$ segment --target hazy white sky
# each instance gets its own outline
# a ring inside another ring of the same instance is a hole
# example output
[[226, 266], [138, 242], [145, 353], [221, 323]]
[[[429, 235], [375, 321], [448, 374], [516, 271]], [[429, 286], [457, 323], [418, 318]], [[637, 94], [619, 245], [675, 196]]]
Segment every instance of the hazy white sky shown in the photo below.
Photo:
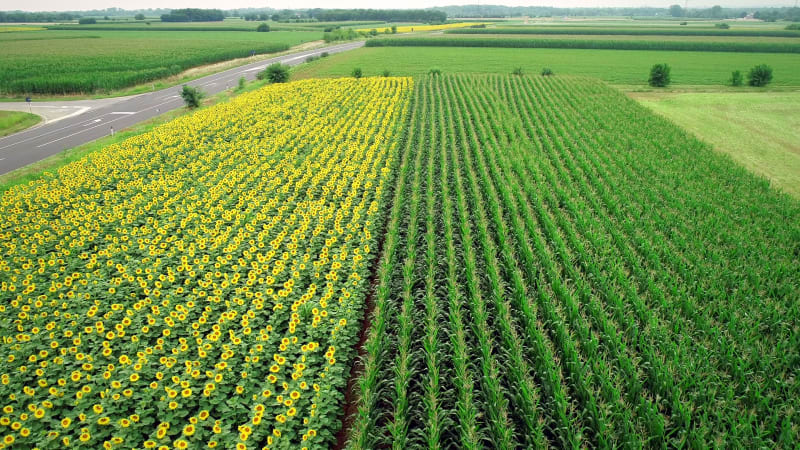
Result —
[[[599, 7], [636, 7], [640, 6], [667, 7], [672, 4], [684, 4], [684, 0], [545, 0], [537, 1], [501, 0], [497, 1], [485, 0], [481, 1], [471, 0], [459, 1], [415, 0], [405, 0], [401, 2], [389, 0], [71, 0], [0, 0], [0, 10], [51, 11], [103, 9], [110, 7], [117, 7], [127, 9], [150, 8], [182, 8], [189, 7], [229, 9], [251, 7], [259, 8], [266, 7], [279, 9], [286, 8], [423, 8], [456, 4], [501, 4], [511, 6]], [[718, 4], [724, 7], [780, 6], [794, 6], [795, 0], [689, 0], [689, 7], [708, 7]]]

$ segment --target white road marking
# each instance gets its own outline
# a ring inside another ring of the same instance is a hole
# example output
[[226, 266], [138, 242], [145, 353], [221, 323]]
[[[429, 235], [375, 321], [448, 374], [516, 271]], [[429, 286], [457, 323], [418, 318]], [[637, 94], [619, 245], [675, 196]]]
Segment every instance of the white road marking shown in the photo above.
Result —
[[[68, 135], [37, 146], [37, 148], [40, 148], [84, 132], [98, 127], [108, 125], [114, 122], [126, 118], [123, 116], [116, 119], [84, 129]], [[153, 106], [137, 112], [133, 114], [135, 114], [143, 112], [148, 110], [157, 108], [157, 107], [170, 102], [171, 100]]]
[[[37, 135], [15, 143], [1, 147], [0, 146], [0, 150], [6, 148], [19, 144], [51, 134], [73, 127], [76, 127], [92, 119], [87, 119], [86, 121], [63, 127], [50, 131], [46, 133]], [[51, 124], [56, 122], [82, 113], [86, 110], [90, 109], [90, 107], [85, 107], [80, 110], [74, 113], [69, 115], [49, 122]], [[29, 131], [35, 131], [38, 129], [34, 128], [29, 130], [22, 131], [21, 134]], [[9, 138], [15, 135], [11, 135], [6, 137]], [[5, 138], [0, 138], [0, 140], [5, 139]]]
[[0, 158], [0, 161], [7, 159], [5, 158]]
[[98, 119], [100, 118], [96, 119], [91, 122], [84, 125], [83, 125], [84, 127], [89, 126], [95, 123], [103, 121], [101, 120], [103, 119]]
[[119, 115], [132, 115], [137, 113], [135, 112], [112, 112], [108, 114]]

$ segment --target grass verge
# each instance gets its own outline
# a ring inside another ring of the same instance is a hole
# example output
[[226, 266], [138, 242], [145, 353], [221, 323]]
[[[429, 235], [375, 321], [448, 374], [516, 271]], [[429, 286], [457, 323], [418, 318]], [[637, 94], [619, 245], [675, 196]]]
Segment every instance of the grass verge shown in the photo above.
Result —
[[0, 111], [0, 137], [6, 136], [23, 130], [37, 124], [41, 121], [41, 117], [30, 113], [10, 111]]

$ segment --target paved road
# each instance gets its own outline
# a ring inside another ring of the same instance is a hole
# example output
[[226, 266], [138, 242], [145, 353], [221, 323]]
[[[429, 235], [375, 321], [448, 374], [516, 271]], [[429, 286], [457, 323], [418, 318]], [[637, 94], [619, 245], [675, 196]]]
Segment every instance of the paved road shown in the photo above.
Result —
[[[126, 98], [110, 104], [101, 100], [97, 102], [98, 106], [90, 108], [79, 114], [14, 134], [0, 139], [0, 175], [25, 166], [60, 152], [111, 134], [113, 130], [118, 131], [171, 110], [183, 107], [185, 102], [179, 96], [182, 86], [175, 86], [158, 91]], [[277, 61], [290, 65], [296, 65], [305, 61], [307, 57], [325, 52], [332, 54], [363, 47], [364, 42], [354, 42], [299, 52], [256, 62], [197, 79], [186, 84], [200, 88], [208, 94], [214, 94], [236, 86], [240, 77], [252, 80], [260, 70]]]

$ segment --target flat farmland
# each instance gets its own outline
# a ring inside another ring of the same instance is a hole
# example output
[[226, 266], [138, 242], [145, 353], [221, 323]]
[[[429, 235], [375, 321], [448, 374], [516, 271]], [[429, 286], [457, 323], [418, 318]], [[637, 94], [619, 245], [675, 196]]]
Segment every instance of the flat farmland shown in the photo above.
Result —
[[592, 76], [616, 85], [626, 85], [645, 88], [650, 67], [657, 63], [668, 63], [672, 68], [672, 84], [678, 86], [725, 85], [733, 69], [745, 72], [751, 67], [762, 63], [771, 65], [775, 72], [773, 86], [800, 86], [800, 56], [792, 54], [627, 50], [478, 48], [391, 47], [360, 49], [305, 65], [297, 70], [296, 76], [301, 78], [349, 76], [354, 67], [359, 67], [368, 75], [378, 75], [387, 70], [396, 75], [422, 76], [434, 67], [450, 73], [509, 73], [518, 66], [528, 73], [538, 73], [545, 67], [549, 67], [557, 74], [566, 74]]
[[194, 32], [190, 31], [171, 32], [167, 31], [46, 31], [9, 32], [0, 34], [0, 45], [4, 46], [3, 63], [0, 67], [0, 95], [39, 94], [50, 95], [73, 94], [88, 94], [118, 89], [171, 76], [193, 67], [256, 54], [280, 52], [298, 44], [321, 39], [322, 32], [280, 32], [258, 33], [211, 31]]

